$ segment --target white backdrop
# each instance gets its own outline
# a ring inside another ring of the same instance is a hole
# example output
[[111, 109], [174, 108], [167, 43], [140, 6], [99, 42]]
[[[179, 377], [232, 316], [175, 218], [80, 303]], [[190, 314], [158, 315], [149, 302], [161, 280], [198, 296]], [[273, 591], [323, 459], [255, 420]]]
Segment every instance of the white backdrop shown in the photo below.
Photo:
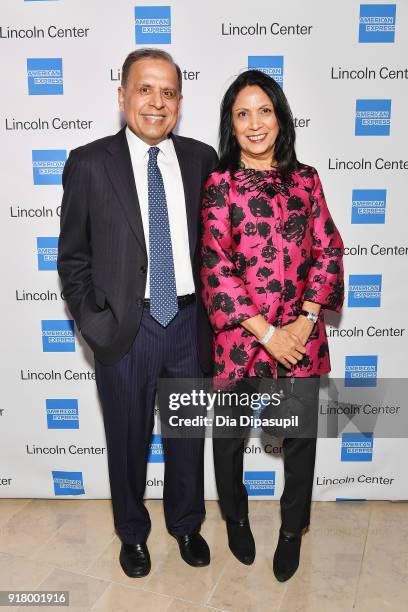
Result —
[[[406, 377], [407, 332], [405, 325], [408, 295], [405, 290], [407, 247], [404, 189], [408, 167], [406, 143], [407, 71], [408, 44], [405, 35], [408, 18], [407, 2], [363, 5], [355, 0], [304, 0], [237, 2], [173, 0], [158, 8], [156, 1], [118, 0], [102, 3], [96, 0], [3, 0], [0, 9], [0, 40], [3, 87], [0, 122], [2, 262], [3, 400], [0, 405], [0, 497], [51, 497], [70, 494], [90, 498], [109, 497], [105, 439], [93, 375], [93, 358], [79, 334], [70, 339], [69, 316], [62, 299], [55, 264], [61, 194], [60, 176], [65, 156], [72, 148], [117, 131], [122, 123], [117, 107], [118, 72], [128, 52], [139, 46], [159, 46], [172, 53], [184, 72], [184, 103], [177, 132], [216, 145], [220, 97], [235, 76], [250, 65], [262, 66], [281, 78], [297, 123], [298, 159], [317, 167], [325, 189], [327, 201], [347, 247], [345, 262], [347, 289], [352, 288], [341, 317], [327, 318], [333, 369], [332, 377], [363, 376], [363, 383], [377, 378]], [[408, 450], [404, 439], [382, 439], [368, 434], [364, 437], [319, 439], [313, 499], [408, 499]], [[245, 459], [245, 478], [251, 495], [279, 499], [283, 484], [282, 460], [278, 441], [248, 440]], [[159, 446], [149, 467], [146, 497], [161, 497], [164, 470]], [[206, 444], [206, 498], [216, 498], [210, 443]], [[68, 342], [52, 342], [44, 331], [50, 330]], [[356, 108], [358, 123], [363, 134], [355, 132]]]

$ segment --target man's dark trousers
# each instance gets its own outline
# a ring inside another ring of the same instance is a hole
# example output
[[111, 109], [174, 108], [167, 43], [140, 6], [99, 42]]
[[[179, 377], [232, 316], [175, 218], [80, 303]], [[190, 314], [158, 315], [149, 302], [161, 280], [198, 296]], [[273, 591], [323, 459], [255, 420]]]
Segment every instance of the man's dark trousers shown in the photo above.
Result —
[[[151, 317], [148, 307], [144, 307], [140, 327], [129, 352], [113, 365], [104, 365], [95, 359], [96, 381], [101, 400], [108, 448], [109, 473], [115, 528], [122, 542], [132, 544], [145, 542], [151, 526], [148, 512], [143, 503], [146, 480], [147, 457], [154, 421], [154, 407], [158, 378], [198, 378], [202, 376], [197, 353], [196, 326], [196, 304], [192, 303], [180, 311], [165, 329]], [[178, 535], [188, 534], [198, 530], [205, 515], [204, 496], [204, 439], [163, 438], [165, 469], [163, 499], [166, 524], [171, 533]]]

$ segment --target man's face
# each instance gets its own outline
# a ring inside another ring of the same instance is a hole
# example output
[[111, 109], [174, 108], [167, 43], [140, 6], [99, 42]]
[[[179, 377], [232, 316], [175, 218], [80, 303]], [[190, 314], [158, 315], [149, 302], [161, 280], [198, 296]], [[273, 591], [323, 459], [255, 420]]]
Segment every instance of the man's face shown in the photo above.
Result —
[[176, 125], [182, 96], [178, 92], [178, 82], [176, 68], [167, 60], [146, 58], [138, 61], [131, 66], [125, 87], [118, 87], [119, 109], [125, 114], [128, 127], [141, 139], [150, 145], [154, 145], [165, 139]]

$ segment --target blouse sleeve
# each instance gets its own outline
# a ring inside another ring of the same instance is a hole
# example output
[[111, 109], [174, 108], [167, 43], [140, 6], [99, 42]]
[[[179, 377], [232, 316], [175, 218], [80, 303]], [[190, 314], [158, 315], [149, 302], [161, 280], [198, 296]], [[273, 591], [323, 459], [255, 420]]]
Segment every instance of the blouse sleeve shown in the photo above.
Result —
[[314, 170], [314, 182], [310, 196], [312, 204], [312, 217], [313, 221], [312, 236], [313, 240], [311, 262], [303, 298], [305, 300], [319, 303], [322, 307], [340, 312], [344, 298], [344, 281], [343, 260], [344, 248], [342, 239], [336, 227], [328, 209], [318, 172]]
[[204, 188], [201, 216], [202, 226], [201, 251], [201, 278], [203, 287], [202, 298], [214, 332], [238, 326], [243, 321], [259, 314], [258, 308], [254, 305], [234, 264], [231, 231], [229, 199], [230, 184], [221, 174], [213, 173], [209, 178]]

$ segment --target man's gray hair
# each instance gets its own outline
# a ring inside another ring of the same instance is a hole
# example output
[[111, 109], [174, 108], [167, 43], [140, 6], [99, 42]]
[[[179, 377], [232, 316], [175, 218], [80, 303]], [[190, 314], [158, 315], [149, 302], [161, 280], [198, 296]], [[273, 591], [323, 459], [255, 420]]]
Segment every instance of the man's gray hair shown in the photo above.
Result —
[[121, 83], [122, 87], [126, 87], [128, 77], [131, 66], [138, 61], [146, 59], [158, 59], [166, 61], [175, 67], [177, 73], [178, 85], [178, 93], [181, 94], [182, 90], [182, 74], [179, 66], [175, 62], [170, 54], [163, 50], [151, 48], [142, 48], [129, 53], [123, 64], [122, 69]]

